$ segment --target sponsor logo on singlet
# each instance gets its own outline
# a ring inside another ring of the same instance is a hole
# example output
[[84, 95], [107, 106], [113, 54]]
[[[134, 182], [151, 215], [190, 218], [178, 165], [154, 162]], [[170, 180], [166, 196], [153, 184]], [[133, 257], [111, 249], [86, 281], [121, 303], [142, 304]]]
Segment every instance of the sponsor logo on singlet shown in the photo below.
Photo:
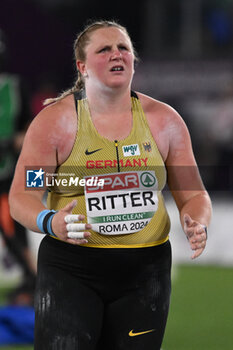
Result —
[[93, 150], [89, 151], [87, 148], [85, 152], [86, 155], [90, 155], [99, 151], [103, 149], [101, 148]]
[[138, 144], [134, 144], [130, 145], [122, 146], [123, 153], [125, 157], [131, 156], [140, 155], [140, 151], [139, 146]]
[[[102, 185], [92, 186], [85, 186], [85, 198], [88, 223], [92, 224], [93, 230], [101, 234], [108, 235], [130, 234], [142, 230], [150, 221], [157, 209], [158, 205], [158, 199], [157, 195], [158, 183], [154, 171], [136, 171], [132, 172], [125, 172], [102, 175], [98, 176], [98, 180], [104, 180]], [[89, 176], [84, 178], [88, 180]]]

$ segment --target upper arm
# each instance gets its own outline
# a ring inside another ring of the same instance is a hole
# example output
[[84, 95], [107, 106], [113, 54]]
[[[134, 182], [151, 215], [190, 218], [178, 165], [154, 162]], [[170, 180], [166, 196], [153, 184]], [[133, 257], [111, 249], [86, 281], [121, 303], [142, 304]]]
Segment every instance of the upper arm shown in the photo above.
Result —
[[[51, 170], [56, 168], [57, 164], [58, 137], [54, 131], [53, 126], [55, 120], [55, 116], [52, 108], [51, 107], [42, 111], [32, 122], [29, 127], [25, 136], [23, 146], [16, 166], [15, 173], [11, 188], [11, 193], [21, 193], [25, 191], [25, 187], [26, 169], [31, 168], [29, 169], [35, 170], [39, 167], [43, 168], [43, 171], [47, 166]], [[31, 194], [40, 198], [43, 196], [43, 191], [31, 191], [30, 195]]]
[[190, 135], [188, 129], [183, 120], [173, 109], [170, 121], [169, 134], [169, 148], [167, 158], [165, 163], [166, 165], [168, 177], [168, 185], [175, 200], [179, 210], [192, 198], [199, 194], [204, 193], [205, 189], [202, 182], [193, 152]]

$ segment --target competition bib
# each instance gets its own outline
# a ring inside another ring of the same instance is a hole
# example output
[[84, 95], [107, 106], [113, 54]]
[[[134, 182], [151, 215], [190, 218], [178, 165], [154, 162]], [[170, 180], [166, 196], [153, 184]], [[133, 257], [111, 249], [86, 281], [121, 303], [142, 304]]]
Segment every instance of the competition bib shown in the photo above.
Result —
[[103, 182], [95, 186], [89, 186], [88, 181], [91, 177], [85, 177], [85, 198], [88, 223], [92, 224], [93, 230], [104, 235], [110, 235], [129, 234], [137, 232], [143, 229], [149, 222], [157, 210], [158, 204], [158, 199], [157, 195], [158, 183], [154, 171], [137, 171], [133, 172], [126, 172], [98, 175], [98, 183]]

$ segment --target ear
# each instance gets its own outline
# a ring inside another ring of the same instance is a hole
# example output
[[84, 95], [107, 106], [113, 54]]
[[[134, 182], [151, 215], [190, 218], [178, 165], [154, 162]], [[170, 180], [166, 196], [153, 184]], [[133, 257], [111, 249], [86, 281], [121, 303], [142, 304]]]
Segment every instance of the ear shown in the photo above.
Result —
[[82, 75], [85, 75], [86, 73], [86, 66], [84, 62], [79, 60], [77, 60], [76, 63], [77, 68]]

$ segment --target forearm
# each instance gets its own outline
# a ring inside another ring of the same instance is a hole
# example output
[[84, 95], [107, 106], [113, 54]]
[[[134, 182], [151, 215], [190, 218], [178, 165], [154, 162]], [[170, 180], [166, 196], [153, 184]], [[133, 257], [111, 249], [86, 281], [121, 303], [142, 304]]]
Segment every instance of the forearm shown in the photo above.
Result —
[[45, 209], [46, 209], [42, 201], [42, 198], [37, 197], [30, 194], [24, 193], [18, 193], [14, 194], [10, 193], [9, 199], [10, 211], [12, 217], [22, 225], [27, 228], [31, 230], [36, 232], [40, 232], [36, 223], [37, 217], [40, 212]]
[[202, 193], [197, 194], [189, 199], [181, 208], [180, 211], [180, 218], [182, 226], [183, 228], [184, 226], [184, 214], [188, 214], [194, 220], [198, 222], [203, 225], [208, 226], [210, 222], [212, 213], [212, 207], [210, 198], [207, 192], [203, 191]]

